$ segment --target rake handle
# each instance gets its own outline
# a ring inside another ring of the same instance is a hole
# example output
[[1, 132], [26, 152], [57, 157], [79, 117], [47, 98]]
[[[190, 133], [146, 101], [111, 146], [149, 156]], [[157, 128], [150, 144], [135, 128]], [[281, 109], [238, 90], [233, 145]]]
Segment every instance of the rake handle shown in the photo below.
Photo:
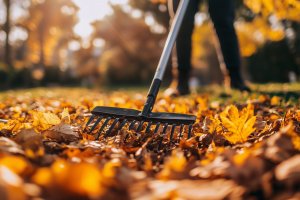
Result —
[[141, 113], [142, 116], [148, 116], [151, 112], [153, 108], [156, 98], [158, 94], [161, 83], [167, 67], [168, 62], [170, 57], [179, 32], [190, 0], [181, 0], [180, 4], [179, 5], [175, 16], [170, 29], [160, 60], [154, 77], [147, 96], [147, 100]]

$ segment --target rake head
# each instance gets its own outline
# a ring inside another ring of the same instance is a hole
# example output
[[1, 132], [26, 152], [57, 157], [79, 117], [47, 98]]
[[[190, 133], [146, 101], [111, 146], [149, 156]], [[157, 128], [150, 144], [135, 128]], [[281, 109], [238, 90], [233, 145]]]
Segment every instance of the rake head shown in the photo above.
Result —
[[85, 129], [89, 134], [96, 134], [96, 140], [102, 135], [106, 137], [110, 136], [114, 130], [119, 131], [128, 123], [128, 130], [134, 130], [138, 132], [142, 131], [146, 126], [145, 132], [148, 133], [151, 131], [151, 127], [155, 126], [154, 130], [154, 134], [158, 133], [160, 127], [163, 127], [161, 135], [165, 136], [169, 126], [171, 126], [170, 140], [173, 138], [176, 127], [180, 127], [180, 138], [182, 135], [184, 130], [184, 126], [188, 126], [188, 138], [191, 137], [192, 126], [195, 122], [196, 118], [195, 116], [191, 115], [172, 113], [152, 112], [146, 116], [141, 115], [141, 111], [136, 110], [132, 109], [99, 106], [93, 109], [92, 114], [87, 123]]

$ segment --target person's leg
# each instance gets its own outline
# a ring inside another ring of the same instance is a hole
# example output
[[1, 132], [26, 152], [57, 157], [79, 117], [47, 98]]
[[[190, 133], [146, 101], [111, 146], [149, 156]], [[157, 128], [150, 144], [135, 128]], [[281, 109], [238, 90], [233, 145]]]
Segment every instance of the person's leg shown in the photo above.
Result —
[[209, 0], [209, 12], [215, 28], [217, 35], [219, 39], [221, 49], [223, 56], [224, 61], [229, 73], [231, 80], [231, 87], [236, 89], [249, 91], [249, 89], [244, 83], [243, 79], [241, 75], [241, 61], [239, 45], [238, 40], [234, 26], [235, 11], [234, 8], [234, 0]]
[[[199, 0], [191, 0], [188, 7], [185, 17], [176, 41], [176, 45], [177, 63], [173, 63], [174, 65], [178, 64], [178, 85], [177, 89], [180, 94], [187, 94], [190, 92], [188, 83], [191, 69], [192, 68], [191, 63], [192, 41], [192, 37], [194, 26], [194, 18], [196, 13], [197, 13], [199, 5]], [[169, 8], [171, 12], [175, 13], [180, 2], [180, 0], [169, 0]]]

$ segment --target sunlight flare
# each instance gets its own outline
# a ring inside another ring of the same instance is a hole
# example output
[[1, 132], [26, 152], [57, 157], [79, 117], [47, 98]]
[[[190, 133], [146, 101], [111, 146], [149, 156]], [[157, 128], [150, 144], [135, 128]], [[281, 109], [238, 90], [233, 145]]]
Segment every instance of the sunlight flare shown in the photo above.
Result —
[[74, 29], [75, 33], [82, 37], [83, 38], [88, 38], [92, 32], [93, 30], [91, 24], [93, 21], [101, 19], [107, 15], [109, 15], [113, 13], [113, 11], [111, 7], [110, 8], [110, 4], [124, 4], [128, 3], [128, 0], [77, 0], [73, 0], [73, 1], [79, 8], [78, 16], [79, 20], [78, 24], [76, 25]]

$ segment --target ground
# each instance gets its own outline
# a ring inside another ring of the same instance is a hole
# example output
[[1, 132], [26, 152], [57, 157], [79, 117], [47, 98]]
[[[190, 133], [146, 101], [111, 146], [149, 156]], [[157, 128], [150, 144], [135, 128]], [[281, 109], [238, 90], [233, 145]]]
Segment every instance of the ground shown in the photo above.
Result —
[[188, 138], [186, 127], [181, 137], [177, 127], [174, 136], [170, 141], [170, 129], [165, 136], [161, 134], [162, 128], [155, 135], [153, 125], [149, 135], [145, 133], [146, 123], [140, 131], [129, 130], [127, 125], [120, 131], [114, 129], [110, 137], [101, 136], [99, 140], [95, 140], [93, 131], [90, 135], [85, 125], [94, 106], [102, 105], [141, 109], [145, 100], [146, 88], [123, 89], [113, 92], [109, 89], [53, 88], [41, 88], [0, 92], [0, 199], [28, 199], [32, 198], [53, 199], [290, 199], [300, 199], [300, 133], [299, 84], [268, 84], [266, 85], [252, 85], [254, 92], [250, 94], [233, 91], [225, 91], [223, 87], [213, 86], [199, 89], [197, 93], [184, 97], [172, 99], [159, 95], [154, 111], [186, 113], [197, 115], [197, 121], [193, 126], [192, 137]]

